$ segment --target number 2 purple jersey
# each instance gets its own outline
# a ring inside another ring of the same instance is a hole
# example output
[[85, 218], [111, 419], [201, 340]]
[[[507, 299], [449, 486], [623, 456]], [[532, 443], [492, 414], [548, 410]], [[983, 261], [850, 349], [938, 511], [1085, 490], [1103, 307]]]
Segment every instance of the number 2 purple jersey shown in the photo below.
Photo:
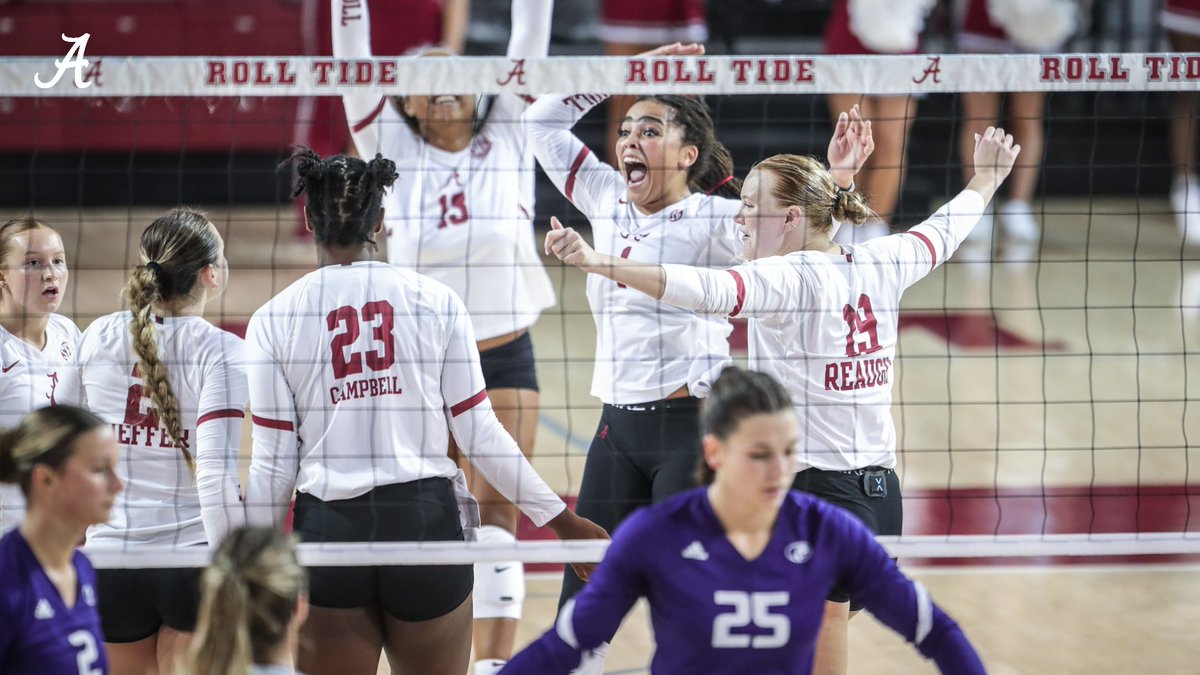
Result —
[[78, 590], [74, 606], [66, 607], [57, 589], [48, 578], [19, 530], [12, 530], [0, 538], [0, 671], [6, 675], [106, 675], [108, 670], [97, 608], [95, 572], [84, 555], [76, 550], [73, 562], [78, 578]]

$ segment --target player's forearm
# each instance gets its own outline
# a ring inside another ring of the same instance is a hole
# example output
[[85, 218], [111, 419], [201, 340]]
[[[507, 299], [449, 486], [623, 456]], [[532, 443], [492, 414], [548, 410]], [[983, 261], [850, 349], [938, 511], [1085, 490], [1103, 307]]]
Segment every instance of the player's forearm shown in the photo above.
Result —
[[511, 12], [512, 32], [506, 55], [511, 58], [542, 57], [548, 55], [551, 32], [551, 23], [554, 0], [513, 0]]
[[264, 427], [256, 423], [253, 432], [253, 450], [246, 490], [245, 507], [246, 518], [249, 525], [275, 527], [282, 524], [294, 491], [298, 469], [298, 451], [295, 432]]
[[465, 47], [467, 29], [470, 11], [470, 0], [446, 0], [443, 4], [441, 44], [456, 53], [461, 54]]
[[349, 59], [368, 59], [372, 57], [370, 38], [370, 23], [367, 3], [363, 0], [330, 0], [333, 57]]
[[486, 398], [483, 403], [450, 418], [450, 429], [458, 446], [490, 484], [540, 528], [566, 508], [565, 503], [540, 477], [526, 459], [515, 442], [496, 417]]
[[921, 652], [934, 661], [941, 673], [957, 675], [982, 675], [986, 674], [986, 669], [976, 651], [957, 624], [951, 621], [951, 626], [946, 627], [935, 648], [927, 652], [924, 648]]
[[584, 271], [606, 277], [618, 283], [642, 292], [656, 299], [662, 298], [665, 287], [665, 274], [662, 266], [634, 261], [607, 255], [596, 253], [594, 263], [581, 266]]
[[936, 250], [936, 261], [943, 261], [952, 255], [969, 235], [980, 219], [986, 207], [987, 201], [982, 194], [969, 187], [966, 189], [932, 215], [929, 219], [910, 229], [912, 234], [922, 234]]
[[983, 199], [984, 206], [990, 203], [999, 187], [1003, 183], [1003, 179], [999, 179], [989, 172], [976, 173], [968, 183], [965, 189], [973, 191], [979, 194]]
[[230, 530], [245, 525], [245, 513], [238, 486], [237, 469], [237, 458], [240, 445], [242, 417], [231, 417], [207, 421], [197, 428], [196, 484], [200, 505], [202, 521], [208, 543], [215, 547]]
[[[736, 278], [727, 270], [713, 270], [683, 265], [670, 264], [662, 266], [664, 287], [660, 297], [662, 301], [677, 307], [702, 313], [723, 316], [729, 314], [739, 307], [739, 293]], [[746, 299], [742, 293], [741, 300]]]

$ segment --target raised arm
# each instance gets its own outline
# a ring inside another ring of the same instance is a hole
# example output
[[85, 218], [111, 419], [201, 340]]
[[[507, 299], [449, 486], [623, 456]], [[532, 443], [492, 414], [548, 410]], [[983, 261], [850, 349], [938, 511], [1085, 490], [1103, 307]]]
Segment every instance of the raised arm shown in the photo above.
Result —
[[548, 56], [551, 33], [551, 24], [554, 0], [513, 0], [511, 9], [512, 31], [506, 54], [510, 58], [534, 58]]
[[465, 47], [466, 35], [470, 12], [470, 0], [444, 0], [443, 7], [441, 38], [441, 44], [455, 53], [462, 53]]
[[[358, 154], [367, 157], [380, 153], [393, 160], [415, 153], [419, 147], [419, 139], [408, 127], [388, 99], [373, 92], [367, 87], [342, 96], [347, 119]], [[372, 59], [369, 11], [366, 0], [330, 0], [331, 4], [333, 56], [343, 59]]]
[[525, 132], [537, 161], [561, 193], [586, 215], [591, 215], [610, 197], [615, 200], [623, 188], [623, 182], [615, 169], [597, 158], [570, 129], [590, 110], [609, 97], [601, 94], [580, 94], [576, 95], [548, 94], [541, 97], [526, 110], [523, 116]]
[[866, 246], [890, 248], [885, 254], [898, 261], [902, 286], [910, 286], [952, 255], [972, 231], [999, 187], [1010, 173], [1020, 149], [1013, 141], [1013, 137], [1000, 129], [990, 127], [981, 135], [977, 135], [975, 154], [975, 173], [962, 192], [923, 222], [901, 235], [875, 239]]

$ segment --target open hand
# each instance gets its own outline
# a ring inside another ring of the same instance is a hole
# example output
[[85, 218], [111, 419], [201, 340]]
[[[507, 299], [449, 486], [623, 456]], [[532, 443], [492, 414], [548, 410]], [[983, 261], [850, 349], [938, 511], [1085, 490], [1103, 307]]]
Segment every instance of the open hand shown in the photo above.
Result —
[[[546, 524], [562, 540], [608, 540], [610, 537], [604, 529], [590, 520], [577, 515], [567, 507], [557, 516]], [[581, 580], [586, 581], [598, 565], [594, 563], [571, 563], [572, 569]]]
[[974, 155], [975, 176], [990, 179], [993, 187], [998, 187], [1010, 173], [1022, 147], [1014, 143], [1014, 137], [1003, 129], [989, 126], [982, 135], [976, 134], [976, 141]]
[[840, 186], [846, 188], [874, 150], [873, 132], [871, 121], [863, 119], [857, 103], [848, 112], [843, 112], [839, 115], [827, 154], [831, 172]]

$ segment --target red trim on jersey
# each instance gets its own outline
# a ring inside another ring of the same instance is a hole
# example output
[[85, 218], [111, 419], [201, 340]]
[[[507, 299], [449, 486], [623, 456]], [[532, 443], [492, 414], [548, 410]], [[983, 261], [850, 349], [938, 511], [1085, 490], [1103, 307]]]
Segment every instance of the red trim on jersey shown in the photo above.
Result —
[[262, 417], [252, 414], [252, 419], [253, 423], [263, 427], [285, 431], [294, 431], [294, 427], [292, 423], [287, 421], [277, 420]]
[[529, 104], [536, 102], [536, 98], [530, 95], [526, 94], [516, 94], [520, 99]]
[[386, 97], [381, 97], [378, 104], [368, 115], [368, 116], [353, 126], [352, 132], [358, 132], [373, 122], [381, 113], [387, 101]]
[[735, 281], [737, 289], [737, 298], [735, 306], [729, 316], [736, 317], [743, 308], [746, 290], [743, 278], [734, 269], [725, 270], [732, 275]]
[[565, 186], [565, 195], [567, 199], [573, 203], [573, 194], [577, 173], [590, 151], [588, 147], [584, 146], [577, 155], [569, 171], [569, 174]]
[[455, 417], [471, 409], [486, 399], [487, 395], [486, 389], [484, 389], [467, 399], [451, 407], [451, 415]]
[[910, 231], [906, 233], [916, 237], [922, 241], [928, 249], [932, 259], [931, 268], [937, 266], [937, 256], [936, 251], [931, 241], [923, 234], [919, 232]]
[[244, 418], [244, 411], [239, 409], [222, 409], [207, 413], [199, 417], [196, 424], [197, 427], [208, 421], [226, 418]]

